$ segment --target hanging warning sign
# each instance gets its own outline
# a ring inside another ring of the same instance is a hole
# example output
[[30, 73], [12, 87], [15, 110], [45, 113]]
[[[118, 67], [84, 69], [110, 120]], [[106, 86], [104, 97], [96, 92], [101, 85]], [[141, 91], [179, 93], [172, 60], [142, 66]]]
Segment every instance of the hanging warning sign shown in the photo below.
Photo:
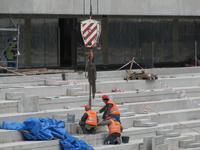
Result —
[[85, 46], [89, 48], [92, 48], [96, 46], [98, 42], [100, 36], [101, 30], [101, 26], [100, 22], [93, 19], [89, 19], [87, 20], [81, 21], [81, 33]]

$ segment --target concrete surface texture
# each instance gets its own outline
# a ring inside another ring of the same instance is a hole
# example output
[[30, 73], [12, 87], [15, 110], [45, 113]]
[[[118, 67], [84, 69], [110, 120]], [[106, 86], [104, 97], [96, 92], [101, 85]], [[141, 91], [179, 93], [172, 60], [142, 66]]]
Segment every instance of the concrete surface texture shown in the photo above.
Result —
[[[121, 113], [121, 121], [124, 129], [122, 135], [130, 137], [129, 143], [118, 145], [103, 145], [103, 141], [108, 132], [106, 127], [99, 128], [98, 132], [93, 135], [85, 135], [77, 132], [78, 122], [84, 111], [83, 105], [88, 104], [88, 80], [84, 77], [84, 73], [66, 73], [66, 80], [63, 81], [60, 74], [37, 75], [27, 76], [19, 76], [1, 77], [0, 84], [0, 122], [5, 121], [22, 121], [29, 117], [48, 117], [63, 120], [69, 133], [85, 141], [93, 146], [97, 150], [107, 150], [111, 149], [118, 150], [179, 150], [200, 150], [200, 106], [200, 80], [199, 67], [194, 68], [176, 68], [152, 69], [147, 71], [157, 74], [159, 78], [155, 81], [136, 80], [124, 81], [123, 78], [125, 74], [125, 70], [119, 71], [106, 71], [98, 72], [97, 89], [96, 98], [92, 101], [93, 107], [97, 112], [104, 104], [101, 99], [101, 94], [108, 94], [119, 106]], [[18, 131], [4, 130], [0, 130], [0, 150], [61, 150], [58, 140], [46, 141], [25, 141], [22, 136]], [[75, 116], [75, 118], [70, 118], [70, 116]]]

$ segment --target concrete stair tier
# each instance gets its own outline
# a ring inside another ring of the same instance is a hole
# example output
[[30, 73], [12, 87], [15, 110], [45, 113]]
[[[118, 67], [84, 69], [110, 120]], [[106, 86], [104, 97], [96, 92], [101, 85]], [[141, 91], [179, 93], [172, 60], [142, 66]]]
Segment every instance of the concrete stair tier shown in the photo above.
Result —
[[0, 150], [61, 150], [61, 148], [59, 144], [59, 141], [57, 140], [54, 140], [50, 141], [23, 141], [8, 143], [0, 144]]
[[17, 113], [19, 108], [18, 109], [19, 103], [18, 101], [7, 101], [3, 100], [5, 101], [1, 100], [3, 101], [0, 100], [0, 114], [9, 113]]
[[138, 120], [133, 120], [133, 127], [152, 127], [157, 125], [157, 123], [155, 122], [153, 122], [149, 119], [136, 119]]
[[111, 150], [109, 149], [116, 150], [126, 150], [124, 149], [129, 150], [139, 150], [139, 147], [142, 142], [142, 140], [138, 140], [136, 141], [135, 139], [134, 141], [130, 141], [130, 142], [126, 144], [114, 145], [105, 145], [97, 147], [94, 147], [95, 150]]
[[[41, 75], [2, 77], [0, 81], [0, 123], [3, 121], [22, 121], [30, 117], [48, 117], [58, 119], [65, 121], [66, 128], [70, 133], [79, 138], [94, 146], [95, 150], [121, 149], [132, 150], [189, 150], [200, 150], [199, 142], [200, 116], [199, 117], [200, 109], [199, 105], [200, 103], [200, 67], [195, 68], [174, 68], [156, 69], [146, 70], [158, 75], [158, 80], [152, 81], [139, 80], [123, 81], [125, 71], [109, 71], [97, 72], [97, 90], [96, 97], [92, 103], [95, 110], [99, 110], [104, 104], [100, 98], [102, 94], [108, 94], [119, 106], [121, 113], [121, 121], [124, 128], [122, 135], [131, 137], [129, 143], [118, 145], [103, 145], [103, 141], [107, 133], [107, 127], [103, 127], [94, 135], [76, 134], [78, 122], [84, 111], [83, 105], [88, 104], [88, 82], [83, 73], [65, 73], [67, 79], [62, 81], [61, 73], [57, 74]], [[4, 130], [0, 130], [0, 150], [61, 150], [58, 140], [46, 141], [24, 141], [23, 137], [18, 131]], [[67, 117], [75, 115], [74, 122]], [[119, 91], [112, 92], [112, 89], [119, 89]], [[148, 149], [150, 145], [151, 149]]]
[[[148, 101], [147, 103], [150, 101], [167, 100], [167, 99], [173, 103], [173, 101], [176, 103], [178, 102], [178, 99], [176, 100], [172, 100], [177, 98], [184, 97], [182, 98], [186, 100], [183, 105], [182, 103], [180, 106], [190, 104], [186, 99], [190, 99], [190, 97], [186, 96], [185, 97], [181, 96], [179, 95], [181, 94], [171, 91], [173, 90], [167, 89], [162, 89], [160, 90], [149, 91], [145, 91], [138, 93], [137, 93], [133, 91], [116, 93], [107, 93], [116, 103], [121, 104], [129, 103], [142, 102]], [[42, 98], [39, 99], [39, 103], [41, 107], [40, 111], [41, 110], [50, 109], [61, 107], [61, 108], [66, 107], [76, 107], [77, 105], [74, 101], [78, 102], [78, 105], [81, 106], [88, 102], [88, 96], [86, 95], [84, 96], [54, 96], [50, 97]], [[96, 106], [101, 106], [98, 104], [103, 104], [100, 98], [100, 96], [103, 94], [96, 94], [96, 97], [94, 101], [93, 99], [93, 105]], [[173, 108], [172, 109], [176, 106], [179, 107], [179, 105], [176, 105], [172, 104]], [[139, 107], [136, 106], [132, 108], [134, 109], [137, 107], [137, 111], [139, 108]], [[159, 105], [161, 105], [157, 102], [154, 102]], [[188, 89], [191, 90], [191, 88]], [[148, 104], [151, 105], [151, 103]], [[163, 107], [161, 108], [166, 108], [164, 107]]]
[[[122, 90], [123, 91], [139, 91], [152, 89], [169, 88], [173, 88], [187, 86], [199, 86], [199, 80], [200, 76], [194, 76], [190, 77], [170, 78], [162, 78], [158, 80], [152, 81], [143, 81], [145, 80], [137, 81], [133, 80], [126, 82], [128, 81], [103, 81], [98, 83], [97, 90], [99, 92], [111, 92], [113, 88], [118, 88]], [[14, 88], [13, 87], [9, 88], [0, 89], [1, 93], [0, 95], [2, 98], [4, 97], [6, 92], [10, 91], [17, 92], [22, 92], [26, 94], [31, 94], [36, 95], [40, 97], [54, 96], [59, 95], [67, 95], [67, 93], [75, 93], [75, 94], [79, 93], [82, 95], [87, 93], [89, 86], [87, 82], [87, 80], [84, 81], [86, 82], [69, 84], [66, 83], [65, 85], [49, 86], [45, 85], [41, 86], [33, 86], [33, 85], [22, 87], [16, 88], [18, 87]], [[72, 86], [74, 89], [75, 87], [83, 89], [75, 92], [67, 92], [68, 90], [67, 89], [71, 90]]]
[[161, 135], [167, 138], [173, 137], [177, 137], [180, 136], [180, 132], [175, 131], [171, 129], [161, 129], [156, 131], [156, 135]]

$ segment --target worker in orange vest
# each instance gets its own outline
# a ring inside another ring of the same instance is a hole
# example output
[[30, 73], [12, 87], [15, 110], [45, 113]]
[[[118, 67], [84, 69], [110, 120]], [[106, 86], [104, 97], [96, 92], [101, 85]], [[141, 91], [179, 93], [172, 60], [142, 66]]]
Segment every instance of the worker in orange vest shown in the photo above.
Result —
[[85, 112], [82, 117], [79, 123], [79, 124], [82, 129], [84, 134], [91, 134], [96, 133], [96, 128], [98, 123], [97, 112], [96, 112], [92, 110], [91, 109], [89, 105], [85, 105], [84, 108], [85, 106]]
[[111, 117], [114, 118], [118, 121], [120, 122], [120, 114], [118, 106], [110, 99], [108, 95], [102, 95], [102, 99], [105, 104], [105, 106], [99, 110], [99, 114], [100, 113], [104, 112], [102, 119], [103, 118], [104, 121], [107, 117]]
[[114, 118], [107, 117], [107, 119], [103, 121], [98, 124], [99, 126], [103, 125], [107, 125], [108, 126], [109, 134], [105, 139], [104, 142], [104, 144], [121, 144], [121, 133], [123, 130], [123, 129], [120, 122], [118, 121]]

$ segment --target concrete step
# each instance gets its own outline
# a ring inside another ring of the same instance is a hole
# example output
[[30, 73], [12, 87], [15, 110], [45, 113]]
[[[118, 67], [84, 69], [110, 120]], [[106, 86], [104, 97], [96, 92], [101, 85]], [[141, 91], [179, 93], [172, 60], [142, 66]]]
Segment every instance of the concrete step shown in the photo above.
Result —
[[[190, 120], [186, 123], [182, 122], [182, 125], [186, 125], [184, 126], [180, 126], [180, 124], [159, 124], [158, 126], [150, 127], [141, 127], [137, 128], [133, 127], [128, 129], [124, 129], [124, 130], [122, 135], [131, 137], [129, 139], [133, 141], [144, 138], [146, 136], [156, 136], [156, 131], [164, 128], [168, 128], [173, 126], [175, 130], [187, 131], [189, 127], [190, 128], [193, 129], [200, 127], [200, 120], [197, 121], [193, 121], [193, 124]], [[13, 142], [22, 141], [23, 139], [22, 135], [17, 131], [9, 130], [0, 130], [0, 143], [4, 143]], [[101, 145], [103, 142], [104, 138], [107, 134], [107, 132], [105, 133], [100, 133], [93, 135], [76, 135], [77, 138], [82, 139], [88, 143], [95, 146], [96, 145]], [[174, 138], [171, 137], [167, 139], [180, 139], [182, 138], [172, 137]], [[191, 135], [186, 136], [191, 138]], [[193, 136], [195, 135], [194, 133]]]
[[[0, 150], [61, 150], [61, 148], [58, 140], [53, 140], [51, 141], [28, 141], [16, 142], [12, 143], [0, 144]], [[131, 150], [139, 150], [139, 146], [140, 142], [136, 141], [134, 141], [127, 144], [115, 145], [104, 145], [96, 147], [95, 146], [95, 150], [109, 150], [111, 148], [115, 150], [124, 150], [122, 149]]]
[[[185, 148], [183, 149], [185, 150], [200, 150], [200, 147], [195, 147], [197, 148]], [[180, 150], [184, 150], [182, 149], [180, 149]]]
[[200, 148], [200, 142], [197, 142], [193, 140], [188, 139], [190, 140], [183, 140], [179, 141], [179, 147], [182, 148], [198, 148], [196, 147]]
[[182, 135], [178, 137], [176, 137], [166, 138], [165, 141], [169, 146], [169, 149], [180, 150], [179, 144], [179, 140], [184, 140], [189, 139], [195, 136], [193, 135], [189, 134], [191, 135]]
[[96, 147], [93, 148], [96, 150], [111, 150], [109, 149], [116, 150], [140, 150], [139, 147], [139, 146], [142, 142], [142, 140], [135, 140], [133, 141], [128, 141], [130, 142], [126, 144], [114, 145], [104, 145]]
[[0, 143], [8, 143], [20, 141], [23, 141], [24, 139], [21, 133], [17, 131], [13, 130], [6, 130], [0, 129]]
[[[199, 116], [200, 108], [195, 108], [197, 109], [190, 109], [171, 111], [166, 111], [157, 113], [141, 114], [137, 114], [134, 116], [129, 116], [121, 117], [122, 123], [125, 128], [132, 127], [133, 127], [133, 120], [149, 118], [154, 122], [163, 123], [175, 122], [191, 120], [200, 119]], [[3, 121], [22, 121], [29, 117], [51, 117], [55, 114], [65, 114], [69, 113], [71, 114], [75, 114], [76, 120], [79, 120], [82, 115], [84, 110], [80, 107], [75, 109], [74, 108], [68, 109], [57, 109], [41, 111], [37, 112], [27, 113], [20, 113], [4, 114], [0, 114], [0, 122]]]
[[199, 84], [198, 86], [194, 86], [180, 87], [173, 88], [173, 89], [177, 94], [179, 92], [182, 97], [199, 97], [200, 95], [200, 89]]
[[61, 150], [61, 148], [59, 144], [59, 141], [57, 140], [54, 140], [50, 141], [23, 141], [15, 142], [0, 144], [0, 150]]
[[126, 129], [133, 126], [133, 120], [144, 119], [152, 118], [151, 119], [152, 122], [156, 122], [160, 124], [164, 123], [177, 122], [191, 120], [195, 120], [200, 119], [200, 116], [198, 115], [200, 112], [200, 108], [197, 108], [193, 109], [187, 109], [172, 111], [166, 111], [154, 113], [144, 114], [136, 114], [135, 116], [127, 117], [121, 117], [122, 123]]
[[[123, 81], [116, 81], [104, 82], [98, 83], [97, 90], [98, 91], [109, 92], [114, 88], [118, 88], [124, 91], [131, 90], [142, 90], [153, 89], [168, 88], [172, 88], [188, 86], [198, 86], [199, 84], [199, 76], [196, 76], [194, 77], [173, 78], [166, 78], [160, 79], [153, 81], [137, 80]], [[85, 87], [86, 92], [89, 89], [87, 84]]]
[[127, 103], [123, 105], [126, 106], [127, 106], [129, 111], [135, 111], [137, 113], [144, 113], [157, 112], [162, 111], [175, 110], [184, 109], [197, 108], [200, 106], [198, 105], [200, 102], [200, 97], [189, 97], [191, 98], [185, 97], [187, 98], [170, 99], [164, 99], [157, 101], [138, 102], [132, 103]]
[[[135, 116], [135, 112], [122, 112], [120, 116], [122, 117], [126, 117]], [[121, 108], [120, 111], [121, 113]]]
[[157, 123], [155, 122], [153, 122], [149, 119], [136, 119], [138, 120], [133, 120], [133, 126], [136, 127], [150, 127], [157, 126]]
[[15, 88], [21, 88], [27, 86], [35, 86], [44, 85], [44, 81], [32, 81], [32, 82], [18, 83], [8, 83], [0, 84], [0, 88], [2, 89]]
[[67, 92], [67, 88], [71, 87], [82, 86], [80, 85], [64, 85], [62, 86], [27, 86], [18, 88], [14, 88], [0, 89], [0, 98], [5, 98], [6, 93], [16, 92], [20, 92], [25, 94], [26, 95], [36, 95], [40, 97], [57, 96], [66, 96]]
[[[141, 102], [148, 101], [152, 101], [164, 99], [171, 99], [176, 98], [179, 96], [175, 93], [171, 93], [173, 92], [170, 90], [163, 89], [161, 90], [149, 91], [145, 91], [138, 93], [134, 91], [125, 92], [115, 93], [105, 93], [108, 94], [116, 103], [120, 104], [127, 103]], [[86, 103], [88, 102], [88, 95], [83, 95], [85, 96], [55, 96], [43, 98], [39, 99], [40, 110], [52, 109], [56, 108], [71, 107], [77, 107], [77, 105], [78, 103], [78, 106], [82, 106]], [[93, 105], [98, 105], [99, 107], [101, 103], [103, 107], [103, 103], [100, 97], [103, 94], [96, 94], [96, 97], [92, 102]]]
[[0, 100], [0, 114], [10, 113], [14, 113], [18, 112], [18, 101], [12, 101]]
[[[77, 110], [69, 109], [56, 109], [58, 110], [54, 109], [56, 110], [49, 110], [37, 112], [23, 113], [12, 113], [4, 114], [0, 114], [0, 122], [7, 121], [23, 121], [28, 118], [31, 117], [47, 117], [54, 118], [52, 117], [56, 114], [65, 114], [67, 115], [68, 113], [71, 114], [75, 113]], [[81, 118], [76, 118], [79, 119]]]
[[[131, 103], [141, 101], [139, 102], [150, 101], [163, 100], [167, 99], [171, 99], [179, 97], [179, 94], [169, 89], [162, 89], [158, 90], [150, 91], [149, 90], [137, 93], [138, 92], [133, 91], [116, 93], [107, 93], [109, 94], [111, 98], [113, 98], [116, 103]], [[50, 97], [42, 98], [39, 99], [39, 110], [57, 109], [60, 108], [77, 107], [77, 103], [83, 106], [87, 101], [88, 103], [88, 95], [84, 95], [86, 96], [54, 96]], [[102, 102], [99, 97], [101, 96], [101, 94], [97, 94], [96, 99], [92, 101], [94, 105], [101, 103], [103, 103]], [[17, 95], [14, 93], [21, 93], [24, 95], [26, 94], [22, 92], [6, 92], [8, 93], [5, 95], [10, 95], [13, 93], [13, 95]], [[153, 102], [148, 104], [150, 105], [150, 104], [155, 106], [154, 108], [160, 110], [157, 108], [160, 108], [158, 105], [156, 107], [157, 102]], [[181, 103], [183, 104], [177, 106], [177, 108], [182, 107], [183, 107], [184, 103]], [[170, 106], [166, 105], [166, 107], [165, 106], [161, 107], [161, 108], [170, 108]], [[136, 108], [140, 113], [142, 111], [137, 109], [141, 108], [136, 106]], [[177, 105], [172, 105], [172, 110], [174, 107]], [[60, 91], [64, 90], [63, 91], [63, 95], [64, 94], [65, 88]], [[189, 97], [185, 97], [186, 100]], [[54, 88], [56, 87], [50, 87], [54, 89]], [[172, 104], [173, 103], [172, 101], [174, 100], [171, 100]], [[40, 92], [41, 88], [38, 92]], [[33, 95], [31, 94], [29, 93], [29, 95]], [[191, 90], [191, 89], [192, 88], [188, 89]], [[50, 92], [51, 94], [51, 89]]]
[[[167, 79], [163, 79], [152, 81], [154, 82], [142, 81], [128, 81], [130, 82], [124, 81], [111, 81], [99, 82], [97, 85], [97, 91], [110, 92], [114, 88], [118, 88], [124, 91], [141, 90], [155, 89], [166, 88], [173, 88], [187, 86], [198, 86], [200, 77], [184, 77], [186, 78], [170, 79], [172, 78]], [[77, 84], [71, 84], [59, 86], [30, 86], [21, 88], [17, 88], [1, 89], [1, 93], [0, 96], [2, 97], [6, 94], [4, 93], [13, 91], [18, 92], [23, 92], [27, 94], [37, 95], [41, 97], [49, 96], [53, 96], [66, 95], [66, 92], [67, 88], [76, 87], [81, 87], [84, 91], [88, 91], [89, 88], [88, 83], [79, 83]]]
[[156, 135], [161, 135], [165, 137], [165, 138], [176, 137], [180, 136], [180, 132], [178, 132], [172, 129], [161, 129], [156, 131]]
[[[174, 77], [185, 76], [193, 76], [197, 74], [198, 75], [200, 71], [199, 67], [180, 67], [176, 68], [158, 68], [144, 69], [148, 72], [157, 74], [162, 77], [162, 76], [167, 77], [176, 76]], [[52, 73], [38, 75], [20, 76], [2, 77], [0, 83], [7, 83], [8, 81], [12, 83], [13, 81], [13, 83], [18, 81], [22, 83], [23, 82], [31, 81], [34, 80], [30, 77], [36, 77], [39, 79], [49, 79], [60, 80], [61, 78], [61, 73], [60, 72], [56, 72]], [[125, 70], [122, 70], [118, 71], [98, 71], [97, 74], [97, 78], [111, 78], [115, 77], [119, 78], [124, 77], [126, 71]], [[66, 79], [85, 79], [85, 73], [80, 71], [78, 72], [73, 72], [65, 71]], [[135, 71], [140, 71], [136, 69], [135, 69]]]
[[[61, 74], [59, 73], [57, 74], [39, 75], [28, 76], [24, 76], [6, 77], [1, 77], [2, 80], [1, 80], [0, 84], [16, 84], [20, 83], [22, 84], [26, 83], [28, 86], [29, 82], [31, 86], [32, 85], [38, 82], [39, 84], [41, 81], [42, 85], [44, 81], [52, 82], [58, 84], [60, 83], [58, 82], [63, 82], [61, 78]], [[123, 79], [125, 72], [126, 71], [106, 71], [102, 72], [97, 72], [97, 83], [100, 82], [102, 81], [100, 80], [118, 80]], [[77, 82], [76, 84], [83, 82], [87, 83], [87, 79], [85, 78], [84, 73], [80, 74], [81, 73], [66, 73], [66, 79], [65, 84], [73, 83]], [[198, 72], [196, 75], [196, 73], [190, 74], [192, 73], [185, 73], [185, 70], [184, 73], [180, 75], [172, 74], [170, 74], [168, 78], [172, 78], [172, 75], [175, 77], [179, 76], [179, 77], [183, 76], [183, 77], [187, 76], [191, 77], [198, 76]], [[161, 73], [159, 76], [161, 76], [162, 77], [164, 70], [160, 69], [162, 70], [162, 73], [159, 71], [157, 70], [156, 72], [154, 69], [150, 69], [150, 72], [155, 71], [156, 74], [159, 73], [157, 74]], [[189, 68], [185, 68], [186, 71]], [[165, 78], [167, 77], [166, 75]], [[172, 69], [171, 67], [170, 69]], [[178, 69], [177, 67], [176, 69]], [[165, 72], [164, 74], [166, 74]]]
[[[125, 108], [123, 107], [128, 107], [128, 111], [133, 112], [133, 111], [137, 113], [147, 113], [165, 111], [174, 110], [185, 109], [198, 108], [199, 106], [200, 101], [200, 97], [196, 97], [192, 98], [188, 98], [172, 99], [163, 99], [159, 101], [143, 102], [139, 102], [124, 104], [119, 107]], [[89, 101], [88, 100], [87, 97], [80, 96], [76, 97], [56, 97], [44, 99], [40, 99], [39, 102], [39, 110], [44, 110], [62, 108], [67, 108], [81, 106], [82, 106]], [[97, 110], [101, 108], [104, 105], [100, 99], [94, 99], [92, 103], [94, 107], [92, 108], [97, 108]], [[113, 100], [118, 103], [120, 102], [116, 99]], [[73, 102], [76, 101], [76, 103]], [[78, 106], [77, 104], [78, 102]]]

